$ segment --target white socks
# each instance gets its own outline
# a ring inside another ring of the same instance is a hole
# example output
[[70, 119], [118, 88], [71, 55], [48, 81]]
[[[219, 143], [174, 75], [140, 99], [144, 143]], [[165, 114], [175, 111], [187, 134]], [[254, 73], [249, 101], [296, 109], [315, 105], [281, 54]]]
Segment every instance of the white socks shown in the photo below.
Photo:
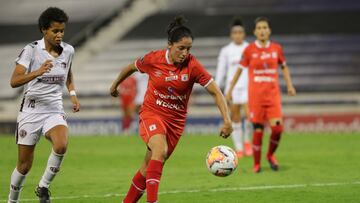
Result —
[[252, 126], [251, 121], [250, 123], [247, 119], [243, 119], [244, 129], [244, 139], [245, 143], [250, 143], [251, 141], [250, 137], [252, 133]]
[[232, 123], [233, 131], [232, 136], [231, 136], [233, 140], [233, 141], [236, 151], [243, 151], [243, 140], [242, 135], [243, 137], [241, 122], [235, 123], [234, 122]]
[[15, 168], [11, 176], [10, 190], [8, 203], [17, 203], [19, 199], [20, 193], [22, 189], [26, 176], [18, 172], [17, 168]]
[[41, 180], [40, 181], [39, 186], [42, 187], [48, 188], [50, 184], [55, 177], [57, 173], [60, 169], [60, 166], [64, 157], [64, 154], [58, 154], [56, 153], [52, 150], [48, 160], [47, 166]]
[[[49, 157], [46, 169], [39, 184], [40, 187], [44, 187], [48, 188], [50, 183], [54, 178], [59, 169], [64, 156], [63, 154], [58, 154], [53, 151], [52, 151]], [[8, 203], [18, 203], [19, 201], [20, 192], [21, 192], [26, 176], [18, 172], [17, 168], [15, 168], [11, 176], [10, 190]]]

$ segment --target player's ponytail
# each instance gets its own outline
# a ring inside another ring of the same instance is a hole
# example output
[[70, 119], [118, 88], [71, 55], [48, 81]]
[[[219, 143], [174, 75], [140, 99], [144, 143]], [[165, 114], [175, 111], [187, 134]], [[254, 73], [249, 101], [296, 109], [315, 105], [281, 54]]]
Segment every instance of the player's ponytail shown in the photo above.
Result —
[[239, 26], [244, 27], [243, 21], [242, 20], [239, 16], [235, 16], [231, 22], [230, 24], [230, 28], [233, 28], [235, 26]]
[[174, 19], [168, 26], [167, 28], [168, 40], [169, 43], [172, 43], [180, 41], [182, 38], [187, 37], [194, 38], [190, 29], [183, 25], [186, 23], [186, 19], [181, 15], [179, 15], [174, 18]]

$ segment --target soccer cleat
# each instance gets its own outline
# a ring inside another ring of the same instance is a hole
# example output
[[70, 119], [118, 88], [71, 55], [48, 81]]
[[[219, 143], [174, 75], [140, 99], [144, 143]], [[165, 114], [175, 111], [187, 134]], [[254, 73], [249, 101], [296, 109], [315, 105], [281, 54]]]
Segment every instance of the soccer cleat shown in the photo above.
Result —
[[35, 191], [35, 193], [39, 198], [39, 202], [42, 203], [50, 203], [50, 193], [49, 189], [44, 187], [40, 187], [38, 186]]
[[253, 154], [253, 152], [251, 144], [249, 142], [245, 142], [244, 144], [245, 150], [245, 155], [248, 156], [252, 156]]
[[260, 173], [261, 171], [261, 169], [260, 164], [256, 164], [255, 166], [254, 164], [253, 171], [255, 173]]
[[279, 167], [278, 161], [276, 159], [274, 155], [269, 155], [268, 154], [267, 159], [270, 165], [270, 168], [274, 171], [278, 171]]
[[242, 158], [244, 155], [243, 151], [237, 151], [236, 154], [238, 158]]

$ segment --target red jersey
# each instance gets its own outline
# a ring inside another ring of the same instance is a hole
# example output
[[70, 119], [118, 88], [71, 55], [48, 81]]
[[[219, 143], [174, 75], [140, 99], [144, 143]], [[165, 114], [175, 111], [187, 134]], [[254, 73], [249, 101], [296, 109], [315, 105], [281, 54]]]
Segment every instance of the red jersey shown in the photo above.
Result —
[[278, 69], [279, 65], [286, 65], [285, 59], [282, 48], [279, 44], [273, 42], [269, 42], [265, 47], [261, 47], [259, 43], [255, 41], [248, 46], [245, 50], [243, 54], [242, 58], [240, 62], [241, 66], [248, 68], [249, 82], [249, 103], [267, 104], [280, 103], [280, 93], [281, 95], [279, 84]]
[[123, 81], [119, 86], [118, 91], [119, 89], [119, 94], [122, 96], [127, 95], [135, 97], [136, 96], [137, 88], [136, 84], [137, 82], [135, 78], [133, 77], [129, 77]]
[[135, 78], [131, 76], [126, 79], [119, 85], [118, 89], [119, 93], [119, 97], [121, 105], [123, 108], [127, 108], [133, 106], [135, 106], [135, 99], [137, 92], [137, 82]]
[[197, 60], [194, 56], [190, 54], [181, 66], [176, 66], [169, 61], [168, 56], [168, 50], [159, 50], [157, 51], [153, 51], [147, 54], [143, 57], [135, 61], [135, 65], [140, 72], [148, 74], [149, 78], [148, 86], [140, 113], [145, 112], [150, 112], [160, 116], [161, 118], [166, 119], [174, 120], [185, 123], [188, 102], [194, 83], [198, 83], [206, 88], [213, 79], [211, 75], [206, 70]]

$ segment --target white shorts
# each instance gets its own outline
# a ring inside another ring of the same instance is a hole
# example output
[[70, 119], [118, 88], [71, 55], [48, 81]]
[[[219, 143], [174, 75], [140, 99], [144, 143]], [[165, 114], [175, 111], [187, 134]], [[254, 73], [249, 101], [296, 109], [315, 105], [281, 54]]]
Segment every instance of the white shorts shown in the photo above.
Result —
[[248, 92], [247, 88], [234, 88], [232, 94], [232, 103], [235, 104], [243, 104], [248, 103]]
[[20, 112], [17, 119], [16, 138], [16, 143], [22, 145], [36, 145], [42, 135], [44, 135], [52, 128], [59, 125], [63, 125], [67, 127], [66, 115], [61, 113], [32, 113]]

